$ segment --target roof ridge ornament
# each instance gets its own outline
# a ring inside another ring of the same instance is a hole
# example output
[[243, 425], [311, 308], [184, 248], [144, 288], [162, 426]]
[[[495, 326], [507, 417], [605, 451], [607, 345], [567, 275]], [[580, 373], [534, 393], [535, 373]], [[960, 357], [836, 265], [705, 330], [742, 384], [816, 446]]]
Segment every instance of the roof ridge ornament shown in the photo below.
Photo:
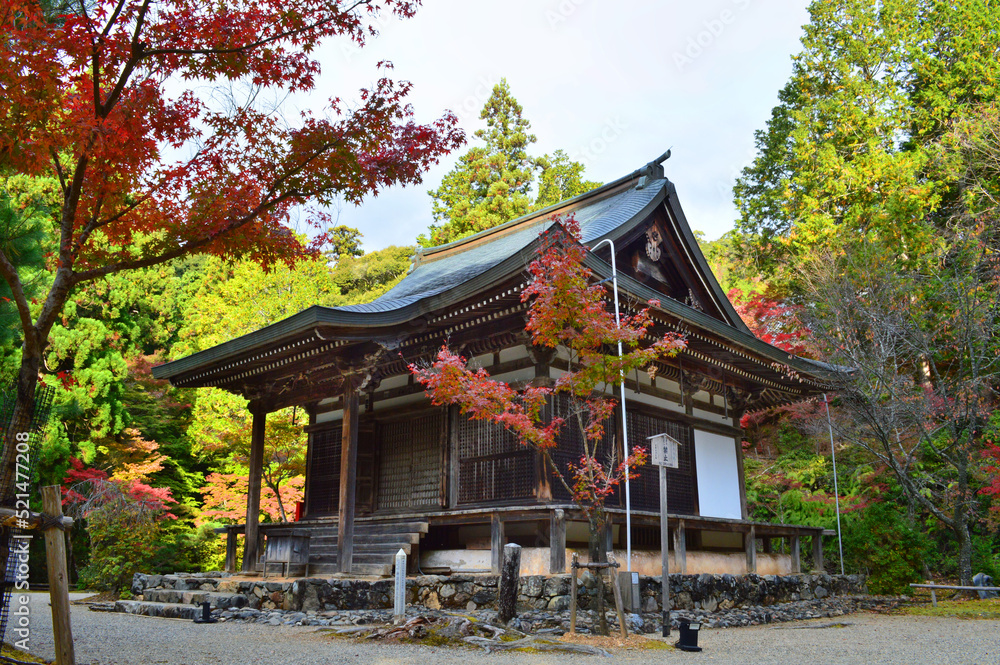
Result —
[[410, 258], [410, 265], [407, 271], [407, 274], [412, 273], [415, 268], [419, 265], [422, 260], [424, 251], [424, 247], [419, 245], [415, 248], [415, 252]]
[[670, 158], [672, 147], [654, 160], [649, 162], [639, 170], [639, 180], [636, 186], [636, 190], [641, 190], [653, 181], [665, 178], [664, 170], [662, 163]]

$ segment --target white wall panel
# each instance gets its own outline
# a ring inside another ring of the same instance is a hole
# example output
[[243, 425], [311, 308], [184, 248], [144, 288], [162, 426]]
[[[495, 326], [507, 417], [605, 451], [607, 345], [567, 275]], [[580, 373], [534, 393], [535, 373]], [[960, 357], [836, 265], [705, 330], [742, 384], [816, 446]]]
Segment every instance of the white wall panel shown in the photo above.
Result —
[[738, 465], [734, 439], [730, 437], [695, 429], [694, 434], [699, 504], [699, 511], [701, 516], [741, 519], [741, 508]]

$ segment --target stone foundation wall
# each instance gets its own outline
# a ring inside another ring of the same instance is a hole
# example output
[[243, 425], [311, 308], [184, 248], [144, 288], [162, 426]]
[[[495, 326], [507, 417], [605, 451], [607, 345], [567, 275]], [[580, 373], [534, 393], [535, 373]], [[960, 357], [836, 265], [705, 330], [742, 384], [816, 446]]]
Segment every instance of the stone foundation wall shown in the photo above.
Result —
[[[377, 581], [309, 578], [292, 581], [240, 580], [223, 573], [152, 575], [136, 573], [130, 590], [138, 597], [148, 589], [163, 588], [194, 592], [217, 592], [244, 595], [252, 608], [309, 611], [360, 609], [388, 609], [392, 608], [393, 580]], [[854, 575], [717, 575], [696, 575], [671, 575], [671, 595], [673, 608], [713, 610], [745, 606], [756, 606], [831, 596], [865, 593], [863, 577]], [[496, 607], [498, 577], [491, 575], [455, 575], [448, 576], [425, 575], [407, 579], [407, 603], [422, 605], [431, 609], [454, 609], [471, 610]], [[518, 610], [564, 610], [569, 607], [570, 575], [520, 577]], [[642, 612], [660, 612], [660, 577], [640, 576]], [[596, 579], [588, 570], [579, 576], [578, 596], [580, 607], [587, 610], [596, 605]], [[613, 607], [610, 585], [606, 583], [606, 602]]]

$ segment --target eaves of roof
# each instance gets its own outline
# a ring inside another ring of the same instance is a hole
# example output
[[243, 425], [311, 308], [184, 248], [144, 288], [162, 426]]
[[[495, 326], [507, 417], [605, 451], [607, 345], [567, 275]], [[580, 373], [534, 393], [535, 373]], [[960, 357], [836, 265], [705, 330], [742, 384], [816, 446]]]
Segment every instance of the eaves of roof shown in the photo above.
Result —
[[[672, 299], [625, 275], [619, 274], [618, 281], [620, 289], [636, 298], [647, 302], [651, 300], [659, 301], [659, 306], [654, 308], [693, 326], [714, 334], [776, 363], [787, 366], [795, 371], [804, 373], [821, 380], [828, 375], [849, 370], [844, 368], [790, 354], [761, 340], [747, 330], [738, 329], [683, 303]], [[611, 266], [593, 254], [588, 252], [584, 264], [602, 278], [611, 278]]]
[[[463, 300], [523, 270], [536, 254], [539, 232], [555, 223], [559, 213], [587, 212], [588, 204], [600, 204], [608, 194], [621, 199], [619, 206], [583, 223], [584, 242], [590, 244], [608, 237], [615, 238], [649, 215], [664, 199], [667, 180], [652, 181], [641, 193], [635, 190], [615, 191], [626, 179], [621, 180], [570, 200], [574, 205], [560, 204], [452, 244], [452, 249], [465, 245], [467, 250], [417, 266], [415, 270], [394, 288], [372, 303], [331, 308], [317, 305], [263, 328], [205, 350], [153, 368], [154, 379], [170, 379], [222, 361], [240, 356], [301, 334], [317, 326], [355, 329], [367, 339], [379, 336], [378, 331], [388, 332], [394, 327]], [[496, 241], [474, 246], [473, 242], [483, 236], [496, 236], [502, 227], [509, 235], [507, 257], [494, 251]], [[471, 254], [477, 249], [483, 260], [455, 266]], [[346, 339], [362, 337], [347, 335]]]

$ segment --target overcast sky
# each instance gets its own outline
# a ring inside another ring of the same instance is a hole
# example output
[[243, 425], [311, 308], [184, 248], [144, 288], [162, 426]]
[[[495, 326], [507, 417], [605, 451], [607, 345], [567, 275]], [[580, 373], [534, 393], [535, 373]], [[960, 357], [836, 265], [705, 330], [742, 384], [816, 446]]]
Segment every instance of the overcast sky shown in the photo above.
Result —
[[[798, 52], [802, 25], [808, 22], [805, 0], [729, 0], [618, 2], [607, 0], [427, 0], [412, 20], [380, 20], [381, 35], [359, 50], [347, 42], [331, 42], [318, 55], [324, 67], [318, 90], [323, 96], [346, 96], [377, 79], [376, 62], [392, 60], [395, 78], [414, 83], [410, 99], [421, 122], [431, 121], [445, 109], [453, 109], [469, 136], [481, 125], [478, 115], [494, 84], [504, 76], [538, 139], [532, 154], [544, 154], [560, 147], [585, 165], [589, 179], [607, 182], [633, 171], [672, 146], [672, 156], [665, 166], [692, 226], [712, 240], [732, 228], [735, 215], [730, 188], [739, 172], [753, 157], [753, 132], [763, 127], [791, 70], [791, 56]], [[423, 185], [388, 190], [358, 207], [344, 205], [338, 222], [361, 229], [367, 251], [412, 242], [431, 222], [429, 189], [436, 188], [463, 148], [426, 174]]]

